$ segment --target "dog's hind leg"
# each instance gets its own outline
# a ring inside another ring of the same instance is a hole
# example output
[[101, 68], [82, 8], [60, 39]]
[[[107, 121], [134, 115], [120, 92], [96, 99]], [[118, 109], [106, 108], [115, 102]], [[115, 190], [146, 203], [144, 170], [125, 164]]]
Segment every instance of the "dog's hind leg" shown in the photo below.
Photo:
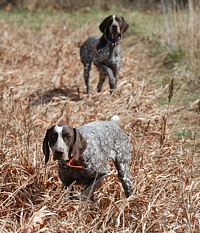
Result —
[[129, 171], [129, 167], [127, 163], [123, 163], [121, 160], [115, 159], [114, 163], [115, 163], [116, 168], [118, 171], [118, 176], [120, 181], [121, 181], [125, 194], [127, 198], [131, 196], [133, 193], [133, 184], [131, 175]]
[[90, 88], [89, 83], [90, 71], [91, 67], [91, 63], [87, 63], [85, 64], [84, 65], [84, 79], [86, 87], [86, 93], [89, 94]]

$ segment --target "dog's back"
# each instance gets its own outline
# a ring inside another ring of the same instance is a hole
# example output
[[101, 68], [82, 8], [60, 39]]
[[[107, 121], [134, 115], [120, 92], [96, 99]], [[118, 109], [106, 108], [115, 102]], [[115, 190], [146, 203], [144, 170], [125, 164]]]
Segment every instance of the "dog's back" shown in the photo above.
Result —
[[125, 153], [127, 155], [122, 157], [126, 162], [130, 161], [131, 157], [131, 145], [128, 137], [122, 130], [118, 125], [119, 120], [118, 116], [113, 116], [110, 121], [96, 121], [77, 128], [80, 133], [86, 138], [87, 138], [87, 147], [85, 151], [82, 156], [88, 156], [96, 160], [94, 163], [97, 164], [97, 162], [101, 160], [105, 160], [105, 158], [110, 158], [114, 160], [115, 160], [116, 157], [120, 157], [121, 156]]

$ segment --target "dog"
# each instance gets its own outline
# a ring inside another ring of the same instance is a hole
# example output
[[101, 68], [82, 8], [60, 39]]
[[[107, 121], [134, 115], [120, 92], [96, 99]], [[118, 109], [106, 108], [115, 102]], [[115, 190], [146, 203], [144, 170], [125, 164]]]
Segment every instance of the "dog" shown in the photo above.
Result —
[[109, 79], [109, 85], [111, 90], [110, 92], [111, 94], [116, 87], [118, 76], [121, 66], [121, 60], [122, 58], [121, 53], [121, 49], [120, 42], [121, 44], [122, 35], [126, 32], [129, 27], [128, 23], [124, 19], [124, 18], [118, 15], [111, 15], [106, 18], [102, 22], [99, 27], [100, 31], [104, 34], [101, 36], [94, 36], [90, 37], [81, 45], [80, 50], [80, 57], [84, 67], [84, 78], [86, 86], [86, 92], [88, 95], [90, 90], [89, 85], [89, 74], [91, 69], [91, 65], [92, 61], [95, 66], [96, 66], [100, 73], [99, 82], [98, 81], [97, 92], [101, 92], [103, 84], [107, 76]]
[[58, 160], [58, 173], [64, 187], [69, 187], [75, 180], [78, 185], [86, 185], [82, 193], [83, 196], [88, 197], [97, 187], [110, 170], [110, 166], [107, 159], [112, 159], [118, 171], [118, 177], [122, 184], [126, 197], [130, 197], [133, 192], [133, 181], [129, 170], [129, 166], [131, 159], [131, 145], [128, 137], [118, 125], [119, 117], [117, 116], [113, 116], [110, 121], [95, 121], [85, 125], [75, 128], [66, 124], [61, 124], [55, 125], [48, 129], [43, 141], [43, 152], [45, 156], [45, 163], [48, 162], [51, 148], [53, 155], [53, 160]]

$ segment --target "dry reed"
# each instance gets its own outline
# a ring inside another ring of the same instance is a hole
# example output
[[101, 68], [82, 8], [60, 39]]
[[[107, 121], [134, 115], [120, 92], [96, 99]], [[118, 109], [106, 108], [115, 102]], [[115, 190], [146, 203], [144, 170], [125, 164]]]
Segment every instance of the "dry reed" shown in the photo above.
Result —
[[[105, 85], [102, 93], [97, 93], [96, 88], [98, 73], [94, 68], [91, 72], [91, 93], [89, 97], [84, 94], [85, 90], [82, 65], [79, 59], [79, 46], [73, 42], [74, 35], [79, 35], [80, 40], [78, 44], [82, 43], [91, 29], [91, 25], [85, 25], [83, 29], [72, 30], [67, 28], [63, 31], [60, 26], [52, 25], [43, 28], [39, 32], [23, 26], [19, 27], [8, 25], [0, 21], [0, 80], [1, 84], [0, 113], [1, 136], [0, 147], [0, 232], [88, 232], [196, 232], [200, 231], [200, 183], [197, 177], [190, 177], [188, 171], [190, 165], [189, 161], [190, 153], [186, 147], [185, 140], [174, 138], [172, 132], [168, 133], [164, 144], [160, 148], [161, 125], [166, 108], [159, 108], [156, 103], [157, 99], [166, 92], [166, 88], [156, 89], [149, 78], [155, 69], [155, 63], [149, 63], [149, 57], [140, 52], [146, 44], [140, 43], [135, 47], [127, 49], [125, 47], [128, 38], [124, 38], [124, 57], [117, 90], [110, 97], [107, 83]], [[127, 200], [125, 197], [114, 167], [111, 162], [112, 170], [95, 193], [95, 202], [88, 201], [80, 202], [80, 193], [81, 187], [75, 186], [74, 195], [77, 199], [71, 200], [69, 196], [69, 190], [61, 190], [61, 185], [58, 176], [56, 163], [51, 160], [47, 166], [44, 165], [44, 156], [41, 150], [42, 141], [47, 128], [58, 122], [65, 122], [78, 126], [97, 119], [102, 120], [108, 120], [113, 114], [118, 114], [120, 118], [120, 125], [130, 137], [133, 147], [133, 156], [130, 169], [135, 185], [134, 195]], [[146, 83], [141, 77], [150, 80]], [[173, 116], [173, 110], [169, 113]], [[93, 27], [95, 33], [96, 27]]]

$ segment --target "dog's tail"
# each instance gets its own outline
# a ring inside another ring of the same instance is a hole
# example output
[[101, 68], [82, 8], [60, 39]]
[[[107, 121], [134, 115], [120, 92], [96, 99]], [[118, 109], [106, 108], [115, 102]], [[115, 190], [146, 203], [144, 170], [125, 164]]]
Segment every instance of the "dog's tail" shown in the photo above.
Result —
[[119, 120], [120, 120], [119, 116], [115, 115], [113, 116], [112, 117], [110, 120], [111, 121], [117, 124], [118, 124]]

